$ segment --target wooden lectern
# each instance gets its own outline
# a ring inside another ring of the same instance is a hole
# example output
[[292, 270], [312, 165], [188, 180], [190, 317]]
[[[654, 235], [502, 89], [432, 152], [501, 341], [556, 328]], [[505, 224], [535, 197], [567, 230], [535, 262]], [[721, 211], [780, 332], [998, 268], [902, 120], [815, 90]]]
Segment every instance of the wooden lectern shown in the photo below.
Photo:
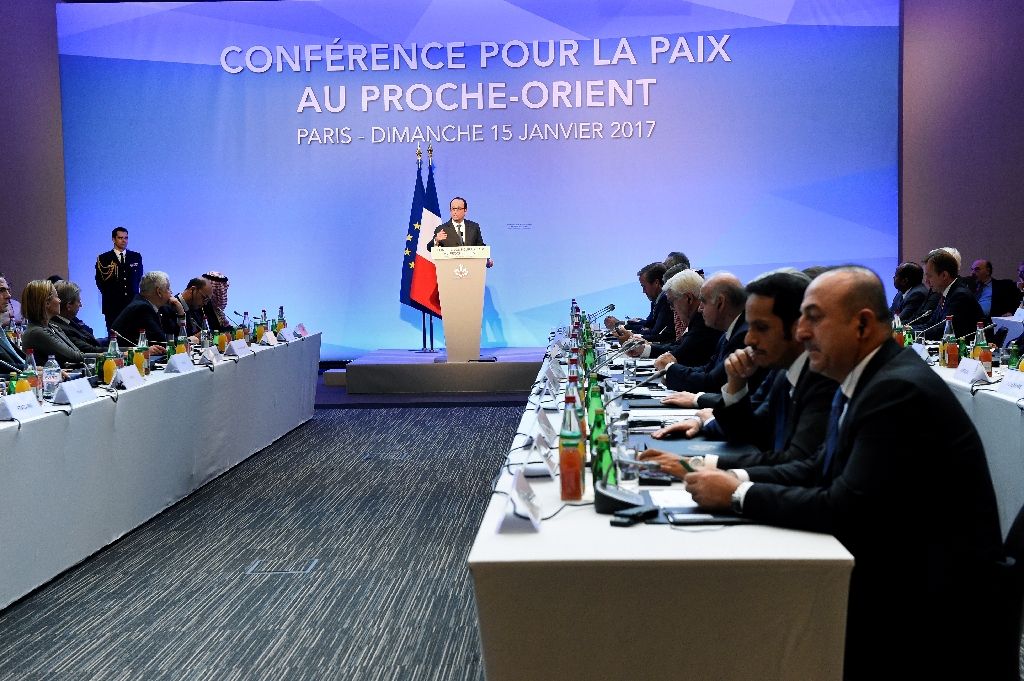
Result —
[[431, 252], [435, 264], [442, 312], [448, 362], [465, 362], [478, 360], [480, 356], [480, 336], [482, 328], [483, 301], [486, 276], [486, 263], [490, 255], [490, 247], [486, 246], [437, 247]]

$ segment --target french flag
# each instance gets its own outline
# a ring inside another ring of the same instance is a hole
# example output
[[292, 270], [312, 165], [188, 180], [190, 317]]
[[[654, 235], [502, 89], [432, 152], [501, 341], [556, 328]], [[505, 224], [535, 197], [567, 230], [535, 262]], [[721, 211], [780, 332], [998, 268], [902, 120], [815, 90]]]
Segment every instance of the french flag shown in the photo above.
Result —
[[435, 266], [427, 246], [433, 237], [434, 230], [442, 223], [433, 172], [432, 157], [428, 164], [428, 180], [425, 189], [422, 178], [422, 162], [418, 153], [416, 181], [404, 249], [400, 299], [402, 303], [437, 317], [442, 317], [441, 312]]

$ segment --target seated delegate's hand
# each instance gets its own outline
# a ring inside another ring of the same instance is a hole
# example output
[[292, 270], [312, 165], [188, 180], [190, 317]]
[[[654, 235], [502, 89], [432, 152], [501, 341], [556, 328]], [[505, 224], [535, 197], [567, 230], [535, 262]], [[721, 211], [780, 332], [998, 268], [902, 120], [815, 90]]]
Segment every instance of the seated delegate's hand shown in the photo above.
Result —
[[759, 369], [753, 360], [755, 352], [750, 346], [733, 351], [724, 361], [724, 365], [727, 375], [727, 384], [730, 393], [738, 392], [746, 384], [748, 379]]
[[676, 358], [670, 352], [666, 352], [655, 359], [655, 369], [659, 371], [676, 362]]
[[434, 239], [435, 244], [447, 239], [448, 237], [447, 232], [442, 229], [435, 234]]
[[634, 358], [640, 358], [648, 344], [645, 342], [635, 346], [626, 352], [627, 356]]
[[684, 479], [686, 488], [698, 505], [709, 510], [728, 510], [731, 506], [731, 496], [740, 483], [739, 479], [726, 471], [712, 470], [703, 470], [687, 474]]
[[616, 336], [620, 343], [626, 342], [633, 334], [622, 326], [618, 326], [613, 330]]
[[166, 353], [166, 348], [164, 345], [154, 344], [149, 346], [149, 350], [151, 358], [157, 357]]
[[646, 461], [652, 461], [658, 463], [662, 471], [681, 479], [682, 479], [688, 474], [681, 462], [682, 457], [676, 454], [670, 453], [655, 449], [648, 449], [639, 453], [638, 459]]
[[669, 425], [653, 432], [650, 437], [657, 439], [667, 439], [680, 436], [687, 438], [692, 438], [699, 434], [703, 425], [703, 421], [699, 418], [695, 417], [691, 417]]
[[607, 329], [611, 330], [621, 323], [616, 317], [610, 315], [605, 317], [604, 324]]
[[693, 393], [684, 391], [672, 394], [662, 398], [661, 402], [666, 405], [684, 408], [692, 408], [696, 407], [696, 395]]

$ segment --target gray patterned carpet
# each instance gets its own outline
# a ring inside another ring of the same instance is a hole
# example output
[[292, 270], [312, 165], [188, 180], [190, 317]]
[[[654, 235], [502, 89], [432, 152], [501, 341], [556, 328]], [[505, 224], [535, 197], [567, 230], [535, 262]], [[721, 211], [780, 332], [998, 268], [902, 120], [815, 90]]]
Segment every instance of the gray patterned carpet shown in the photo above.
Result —
[[263, 679], [470, 680], [483, 678], [471, 584], [465, 561], [488, 497], [488, 485], [507, 449], [522, 412], [522, 406], [317, 411], [312, 420], [106, 550], [0, 614], [0, 679]]

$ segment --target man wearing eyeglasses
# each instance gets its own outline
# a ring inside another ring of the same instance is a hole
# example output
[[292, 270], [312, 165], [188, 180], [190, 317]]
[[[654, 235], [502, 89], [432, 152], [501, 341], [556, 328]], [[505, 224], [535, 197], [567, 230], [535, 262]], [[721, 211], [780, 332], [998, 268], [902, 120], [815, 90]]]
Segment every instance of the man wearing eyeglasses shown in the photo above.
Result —
[[205, 309], [212, 296], [212, 282], [202, 277], [195, 277], [190, 280], [186, 288], [180, 293], [172, 297], [168, 303], [161, 308], [161, 320], [165, 333], [174, 335], [178, 331], [180, 322], [185, 321], [186, 333], [190, 336], [197, 336], [203, 328], [203, 323], [205, 316]]
[[[441, 225], [435, 230], [433, 240], [427, 246], [429, 251], [435, 246], [447, 247], [462, 246], [485, 246], [479, 224], [465, 218], [469, 204], [463, 197], [454, 197], [450, 203], [451, 220]], [[493, 266], [493, 260], [488, 257], [487, 264], [488, 268]]]
[[[0, 366], [0, 370], [5, 376], [12, 368], [20, 370], [25, 367], [25, 357], [15, 345], [11, 343], [4, 330], [0, 327], [0, 361], [4, 362]], [[8, 311], [12, 296], [4, 275], [0, 272], [0, 315], [5, 315]]]

